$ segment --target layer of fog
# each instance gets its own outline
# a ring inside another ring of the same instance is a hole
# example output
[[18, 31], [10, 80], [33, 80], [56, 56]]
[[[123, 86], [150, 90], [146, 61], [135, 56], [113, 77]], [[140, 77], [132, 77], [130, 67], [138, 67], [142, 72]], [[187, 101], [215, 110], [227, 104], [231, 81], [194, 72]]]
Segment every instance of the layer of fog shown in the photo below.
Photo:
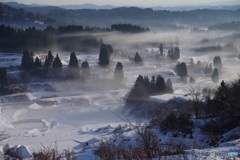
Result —
[[[115, 32], [92, 34], [100, 40], [101, 38], [104, 43], [112, 44], [115, 53], [111, 56], [110, 66], [106, 68], [99, 67], [98, 62], [98, 58], [99, 50], [90, 53], [82, 52], [75, 52], [80, 63], [85, 60], [89, 62], [91, 74], [99, 77], [95, 80], [90, 80], [84, 83], [79, 80], [63, 81], [46, 80], [45, 82], [33, 82], [42, 84], [47, 83], [55, 88], [57, 92], [49, 92], [35, 89], [30, 87], [30, 92], [26, 95], [30, 97], [28, 102], [13, 102], [14, 98], [10, 98], [12, 96], [6, 96], [5, 100], [9, 97], [9, 101], [1, 105], [2, 110], [1, 117], [1, 131], [5, 130], [12, 138], [3, 142], [14, 144], [25, 144], [36, 150], [42, 147], [41, 143], [47, 146], [54, 144], [56, 138], [61, 149], [71, 148], [77, 145], [72, 139], [85, 139], [86, 136], [91, 138], [98, 135], [84, 135], [84, 132], [96, 129], [110, 124], [117, 125], [125, 122], [111, 112], [122, 116], [122, 109], [124, 102], [124, 97], [130, 90], [139, 74], [144, 76], [161, 75], [166, 79], [170, 78], [173, 83], [174, 93], [183, 95], [189, 92], [190, 83], [183, 83], [179, 77], [174, 72], [175, 65], [179, 62], [186, 62], [188, 66], [191, 57], [195, 62], [200, 61], [203, 63], [212, 63], [214, 56], [221, 54], [223, 64], [223, 68], [220, 74], [220, 79], [219, 83], [212, 83], [210, 76], [206, 76], [203, 72], [189, 72], [189, 76], [195, 77], [196, 83], [193, 87], [205, 87], [214, 88], [218, 86], [221, 80], [231, 81], [239, 77], [240, 62], [236, 54], [230, 51], [212, 52], [195, 52], [192, 48], [198, 48], [210, 45], [224, 45], [231, 42], [236, 46], [239, 42], [239, 37], [233, 41], [230, 37], [237, 34], [233, 32], [199, 32], [195, 33], [190, 31], [175, 31], [171, 32], [163, 32], [135, 34], [122, 34]], [[174, 47], [179, 44], [181, 55], [179, 61], [171, 61], [159, 58], [159, 51], [158, 47], [160, 43], [164, 43], [164, 53], [166, 54], [170, 46]], [[113, 81], [115, 66], [118, 61], [123, 63], [124, 79], [120, 85]], [[70, 52], [53, 50], [54, 57], [58, 53], [62, 62], [66, 69], [69, 62]], [[0, 62], [1, 66], [8, 65], [20, 65], [21, 59], [21, 55], [17, 54], [12, 54], [7, 57], [10, 60], [15, 57], [16, 61]], [[143, 59], [143, 66], [136, 65], [128, 59], [128, 56], [133, 57], [138, 50]], [[43, 62], [47, 53], [36, 52], [34, 57], [39, 56]], [[206, 43], [202, 43], [202, 39], [211, 39]], [[73, 36], [82, 36], [82, 34], [77, 34]], [[136, 121], [133, 116], [131, 121]], [[10, 74], [16, 74], [10, 70]], [[68, 37], [73, 35], [64, 35]]]
[[[151, 47], [156, 47], [161, 43], [165, 44], [165, 47], [175, 47], [177, 42], [181, 48], [195, 48], [208, 46], [215, 45], [223, 45], [229, 43], [233, 43], [234, 46], [239, 46], [240, 42], [240, 38], [239, 32], [227, 31], [211, 31], [205, 30], [207, 31], [177, 30], [170, 31], [161, 31], [151, 32], [153, 31], [148, 32], [135, 34], [115, 32], [88, 33], [90, 32], [83, 33], [65, 34], [59, 37], [72, 37], [91, 36], [97, 38], [98, 40], [102, 39], [104, 43], [107, 43], [113, 45], [114, 49], [131, 49], [135, 47], [141, 48], [145, 45], [151, 45]], [[207, 43], [200, 43], [201, 41], [207, 39], [210, 41]], [[237, 37], [237, 41], [235, 40]]]

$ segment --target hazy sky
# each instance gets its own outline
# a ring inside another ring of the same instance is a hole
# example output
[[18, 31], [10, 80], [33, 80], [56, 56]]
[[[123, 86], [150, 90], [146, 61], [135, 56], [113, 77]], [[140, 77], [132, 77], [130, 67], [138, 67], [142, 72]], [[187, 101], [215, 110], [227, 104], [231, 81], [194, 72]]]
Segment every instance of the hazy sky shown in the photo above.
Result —
[[[128, 5], [135, 6], [173, 6], [192, 5], [197, 5], [202, 4], [200, 5], [207, 4], [212, 5], [216, 4], [216, 5], [220, 4], [224, 4], [228, 5], [236, 3], [234, 4], [236, 4], [238, 0], [15, 0], [15, 1], [19, 3], [32, 4], [34, 3], [48, 5], [63, 5], [78, 4], [91, 3], [99, 5], [104, 5], [108, 4], [118, 6], [130, 6]], [[1, 0], [1, 2], [3, 2], [14, 1], [14, 0]]]

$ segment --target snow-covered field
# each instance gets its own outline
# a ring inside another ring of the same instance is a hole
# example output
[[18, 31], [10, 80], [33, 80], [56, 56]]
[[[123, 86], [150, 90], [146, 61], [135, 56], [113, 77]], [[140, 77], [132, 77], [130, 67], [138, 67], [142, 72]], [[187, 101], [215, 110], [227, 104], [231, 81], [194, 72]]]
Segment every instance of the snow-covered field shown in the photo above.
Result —
[[[165, 79], [169, 78], [173, 81], [174, 94], [150, 97], [153, 100], [165, 101], [173, 97], [178, 97], [182, 99], [189, 98], [184, 96], [188, 91], [190, 85], [187, 83], [181, 83], [180, 78], [176, 76], [173, 70], [177, 62], [169, 63], [157, 58], [158, 53], [158, 48], [153, 48], [149, 47], [138, 50], [144, 61], [144, 66], [139, 66], [135, 65], [126, 58], [119, 56], [112, 56], [112, 61], [109, 69], [98, 68], [98, 53], [76, 53], [78, 59], [82, 61], [87, 60], [90, 66], [91, 74], [98, 75], [102, 80], [98, 82], [81, 83], [76, 81], [66, 82], [57, 82], [53, 81], [45, 82], [38, 82], [29, 84], [30, 92], [22, 94], [10, 95], [0, 97], [0, 140], [1, 149], [5, 144], [13, 145], [26, 145], [31, 152], [36, 152], [40, 150], [44, 147], [54, 147], [57, 145], [59, 151], [66, 149], [75, 151], [80, 159], [94, 159], [93, 151], [95, 146], [105, 137], [111, 137], [116, 126], [127, 123], [119, 117], [125, 117], [123, 109], [124, 102], [123, 98], [129, 91], [138, 75], [149, 76], [161, 74]], [[222, 56], [223, 68], [220, 74], [220, 80], [231, 81], [239, 78], [240, 60], [235, 56]], [[198, 149], [194, 153], [203, 158], [208, 159], [223, 159], [227, 157], [211, 156], [207, 155], [208, 152], [215, 152], [228, 151], [231, 149], [240, 151], [240, 146], [239, 139], [235, 141], [224, 144], [217, 148]], [[190, 58], [194, 58], [195, 62], [200, 61], [204, 63], [212, 62], [214, 57], [218, 53], [212, 53], [208, 55], [195, 52], [186, 47], [182, 48], [181, 49], [181, 58], [177, 61], [189, 64]], [[196, 79], [196, 84], [193, 85], [200, 88], [207, 87], [213, 88], [219, 85], [212, 82], [210, 77], [201, 72], [188, 74]], [[0, 62], [0, 67], [20, 66], [21, 60], [21, 54], [10, 54], [0, 53], [0, 58], [5, 60]], [[125, 78], [122, 85], [117, 87], [111, 85], [111, 81], [116, 64], [118, 61], [123, 63]], [[70, 53], [62, 52], [58, 52], [61, 60], [64, 65], [68, 65]], [[41, 89], [44, 84], [48, 84], [54, 87], [57, 91], [46, 91]], [[132, 130], [128, 131], [126, 130], [122, 136], [129, 137], [134, 134]], [[16, 75], [16, 70], [9, 68], [9, 75], [12, 76]], [[128, 54], [133, 57], [137, 50], [129, 51]], [[129, 116], [128, 118], [134, 123], [137, 118]], [[36, 56], [44, 57], [42, 53], [36, 53]], [[86, 141], [90, 147], [86, 147]], [[204, 138], [199, 135], [199, 139]]]

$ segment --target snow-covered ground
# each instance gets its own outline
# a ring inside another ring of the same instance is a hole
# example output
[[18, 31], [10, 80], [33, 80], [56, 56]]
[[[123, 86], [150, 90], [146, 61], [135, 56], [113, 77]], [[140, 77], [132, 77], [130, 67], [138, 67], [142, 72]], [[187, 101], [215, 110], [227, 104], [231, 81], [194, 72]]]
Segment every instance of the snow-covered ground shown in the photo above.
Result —
[[[149, 76], [161, 74], [165, 79], [169, 78], [173, 81], [174, 94], [169, 94], [149, 98], [160, 103], [174, 97], [182, 100], [190, 98], [184, 95], [189, 92], [190, 84], [181, 82], [179, 77], [173, 72], [176, 62], [169, 63], [157, 58], [158, 52], [158, 48], [153, 48], [149, 47], [138, 50], [144, 61], [144, 66], [139, 66], [135, 65], [126, 58], [119, 56], [113, 56], [111, 64], [109, 69], [98, 68], [98, 53], [76, 53], [78, 59], [82, 61], [87, 60], [90, 66], [91, 74], [98, 75], [102, 81], [85, 83], [75, 82], [53, 82], [55, 81], [33, 83], [40, 85], [48, 84], [54, 87], [57, 91], [47, 91], [34, 87], [29, 84], [30, 92], [22, 94], [10, 95], [0, 97], [0, 140], [1, 149], [5, 144], [14, 145], [26, 145], [32, 153], [38, 151], [44, 147], [53, 147], [57, 144], [58, 150], [61, 151], [65, 149], [73, 150], [78, 153], [79, 159], [94, 159], [93, 150], [96, 145], [105, 137], [112, 137], [114, 128], [127, 122], [120, 118], [125, 116], [123, 109], [124, 102], [123, 98], [129, 91], [138, 75]], [[240, 60], [233, 56], [222, 56], [223, 68], [220, 74], [220, 80], [231, 81], [239, 78]], [[220, 152], [238, 149], [240, 152], [240, 146], [239, 140], [226, 143], [217, 148], [198, 149], [193, 152], [203, 158], [210, 159], [225, 159], [218, 156], [210, 156], [206, 153], [215, 152]], [[214, 56], [218, 53], [209, 55], [196, 53], [187, 48], [181, 48], [181, 58], [177, 61], [189, 64], [190, 58], [194, 58], [195, 62], [200, 61], [204, 63], [212, 62]], [[200, 88], [207, 87], [215, 88], [218, 84], [212, 82], [210, 77], [208, 77], [202, 72], [198, 73], [189, 73], [189, 76], [195, 77], [196, 83], [192, 85]], [[0, 53], [0, 58], [5, 60], [0, 62], [0, 67], [18, 66], [21, 62], [21, 54], [10, 54]], [[122, 62], [124, 67], [124, 74], [125, 78], [121, 86], [115, 87], [111, 84], [113, 77], [115, 66], [118, 61]], [[64, 65], [68, 65], [70, 53], [62, 52], [58, 52], [60, 58]], [[135, 132], [131, 130], [121, 133], [126, 137], [131, 137]], [[9, 69], [9, 75], [14, 76], [17, 70]], [[128, 54], [133, 57], [136, 51], [129, 51]], [[127, 117], [134, 123], [137, 119], [134, 117]], [[44, 58], [43, 53], [34, 55]], [[87, 141], [90, 147], [85, 147]]]

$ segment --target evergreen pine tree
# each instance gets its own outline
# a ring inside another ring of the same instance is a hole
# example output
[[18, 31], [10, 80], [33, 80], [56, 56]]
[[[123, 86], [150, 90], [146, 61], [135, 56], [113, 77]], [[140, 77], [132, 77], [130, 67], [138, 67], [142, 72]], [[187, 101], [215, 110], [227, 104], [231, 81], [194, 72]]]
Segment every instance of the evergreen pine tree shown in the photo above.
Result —
[[210, 65], [206, 64], [204, 69], [204, 73], [207, 74], [209, 73], [209, 66]]
[[161, 42], [159, 47], [160, 55], [162, 58], [163, 54], [163, 44]]
[[45, 56], [45, 60], [44, 65], [46, 68], [50, 67], [49, 60], [48, 61], [48, 56]]
[[37, 69], [38, 68], [42, 67], [41, 61], [37, 56], [35, 59], [34, 65]]
[[215, 56], [213, 60], [213, 66], [218, 69], [221, 69], [222, 67], [222, 62], [220, 56]]
[[3, 68], [0, 68], [0, 86], [1, 88], [5, 88], [5, 87], [9, 86], [9, 84], [7, 74], [7, 70], [4, 66]]
[[78, 62], [75, 52], [71, 52], [70, 57], [69, 66], [68, 64], [68, 69], [69, 73], [68, 74], [68, 78], [76, 78], [80, 76], [80, 74]]
[[168, 49], [168, 57], [171, 58], [171, 49]]
[[179, 47], [173, 47], [175, 48], [170, 48], [168, 51], [168, 57], [172, 60], [178, 60], [180, 57], [180, 51]]
[[212, 66], [211, 62], [210, 64], [206, 64], [204, 71], [205, 74], [208, 74], [213, 72]]
[[54, 59], [54, 55], [53, 57], [51, 50], [49, 50], [48, 54], [45, 59], [45, 64], [43, 65], [47, 68], [51, 67]]
[[192, 77], [190, 77], [189, 82], [190, 84], [194, 84], [195, 83], [195, 79]]
[[194, 59], [192, 58], [190, 58], [190, 62], [189, 66], [192, 68], [194, 68]]
[[28, 50], [25, 50], [23, 53], [22, 61], [21, 65], [21, 69], [23, 70], [30, 71], [34, 66], [33, 58], [32, 54], [29, 53]]
[[197, 70], [198, 71], [199, 71], [203, 68], [202, 63], [201, 61], [197, 61], [197, 65], [196, 63], [195, 67]]
[[144, 86], [145, 82], [144, 83], [144, 79], [142, 75], [139, 75], [135, 82], [135, 83], [134, 87], [135, 86], [139, 84]]
[[148, 77], [149, 76], [144, 76], [144, 83], [145, 87], [149, 88], [150, 86], [150, 81]]
[[180, 51], [179, 47], [175, 47], [174, 50], [174, 60], [176, 60], [180, 58]]
[[38, 76], [42, 75], [43, 71], [42, 73], [42, 65], [41, 61], [37, 56], [35, 59], [33, 70], [34, 69], [31, 73], [33, 75], [38, 75]]
[[229, 86], [230, 85], [228, 85], [222, 80], [221, 84], [220, 85], [215, 93], [215, 99], [218, 99], [225, 103], [227, 103], [227, 101], [226, 101], [230, 95], [229, 91], [228, 93], [229, 89], [228, 91]]
[[83, 76], [86, 78], [90, 75], [90, 70], [89, 63], [87, 61], [83, 61], [81, 67]]
[[142, 63], [142, 58], [137, 51], [134, 58], [134, 62], [137, 64], [142, 64], [143, 62]]
[[69, 68], [73, 68], [78, 69], [79, 67], [77, 58], [75, 52], [72, 52], [70, 56], [69, 67]]
[[160, 75], [158, 75], [156, 81], [155, 89], [157, 93], [164, 93], [166, 90], [166, 86], [164, 78]]
[[212, 73], [213, 71], [212, 63], [210, 63], [208, 67], [209, 73]]
[[149, 76], [142, 77], [144, 76], [139, 75], [135, 82], [134, 86], [133, 87], [130, 92], [126, 98], [126, 100], [127, 102], [132, 101], [136, 101], [143, 100], [147, 98], [151, 95], [169, 93], [173, 93], [173, 89], [171, 79], [169, 79], [165, 82], [164, 78], [160, 75], [158, 75], [155, 81], [155, 76], [152, 76], [151, 83], [150, 81], [148, 77]]
[[134, 86], [133, 87], [128, 95], [126, 99], [127, 102], [142, 100], [147, 98], [149, 94], [146, 89], [145, 85], [143, 84], [145, 83], [144, 80], [143, 76], [139, 75], [135, 82]]
[[58, 55], [58, 53], [54, 59], [53, 63], [52, 68], [62, 68], [62, 64], [60, 59]]
[[187, 70], [186, 63], [182, 62], [183, 63], [178, 63], [175, 68], [175, 72], [176, 72], [178, 76], [182, 77], [186, 77], [187, 75]]
[[83, 61], [81, 67], [83, 69], [89, 69], [89, 63], [87, 61]]
[[219, 69], [215, 68], [211, 76], [213, 82], [218, 82], [219, 80], [219, 75], [218, 70]]
[[118, 62], [115, 69], [114, 75], [114, 79], [118, 81], [122, 81], [120, 80], [124, 79], [124, 77], [123, 66], [121, 62]]
[[170, 78], [168, 78], [166, 82], [166, 93], [173, 93], [173, 89], [172, 82]]
[[62, 64], [60, 59], [58, 55], [58, 53], [54, 59], [52, 66], [53, 72], [54, 74], [59, 75], [61, 72], [62, 68]]
[[150, 86], [153, 90], [155, 86], [155, 76], [153, 75], [150, 82]]
[[104, 66], [105, 66], [109, 65], [110, 61], [110, 57], [113, 52], [113, 49], [111, 45], [102, 44], [100, 48], [99, 59], [99, 65]]

